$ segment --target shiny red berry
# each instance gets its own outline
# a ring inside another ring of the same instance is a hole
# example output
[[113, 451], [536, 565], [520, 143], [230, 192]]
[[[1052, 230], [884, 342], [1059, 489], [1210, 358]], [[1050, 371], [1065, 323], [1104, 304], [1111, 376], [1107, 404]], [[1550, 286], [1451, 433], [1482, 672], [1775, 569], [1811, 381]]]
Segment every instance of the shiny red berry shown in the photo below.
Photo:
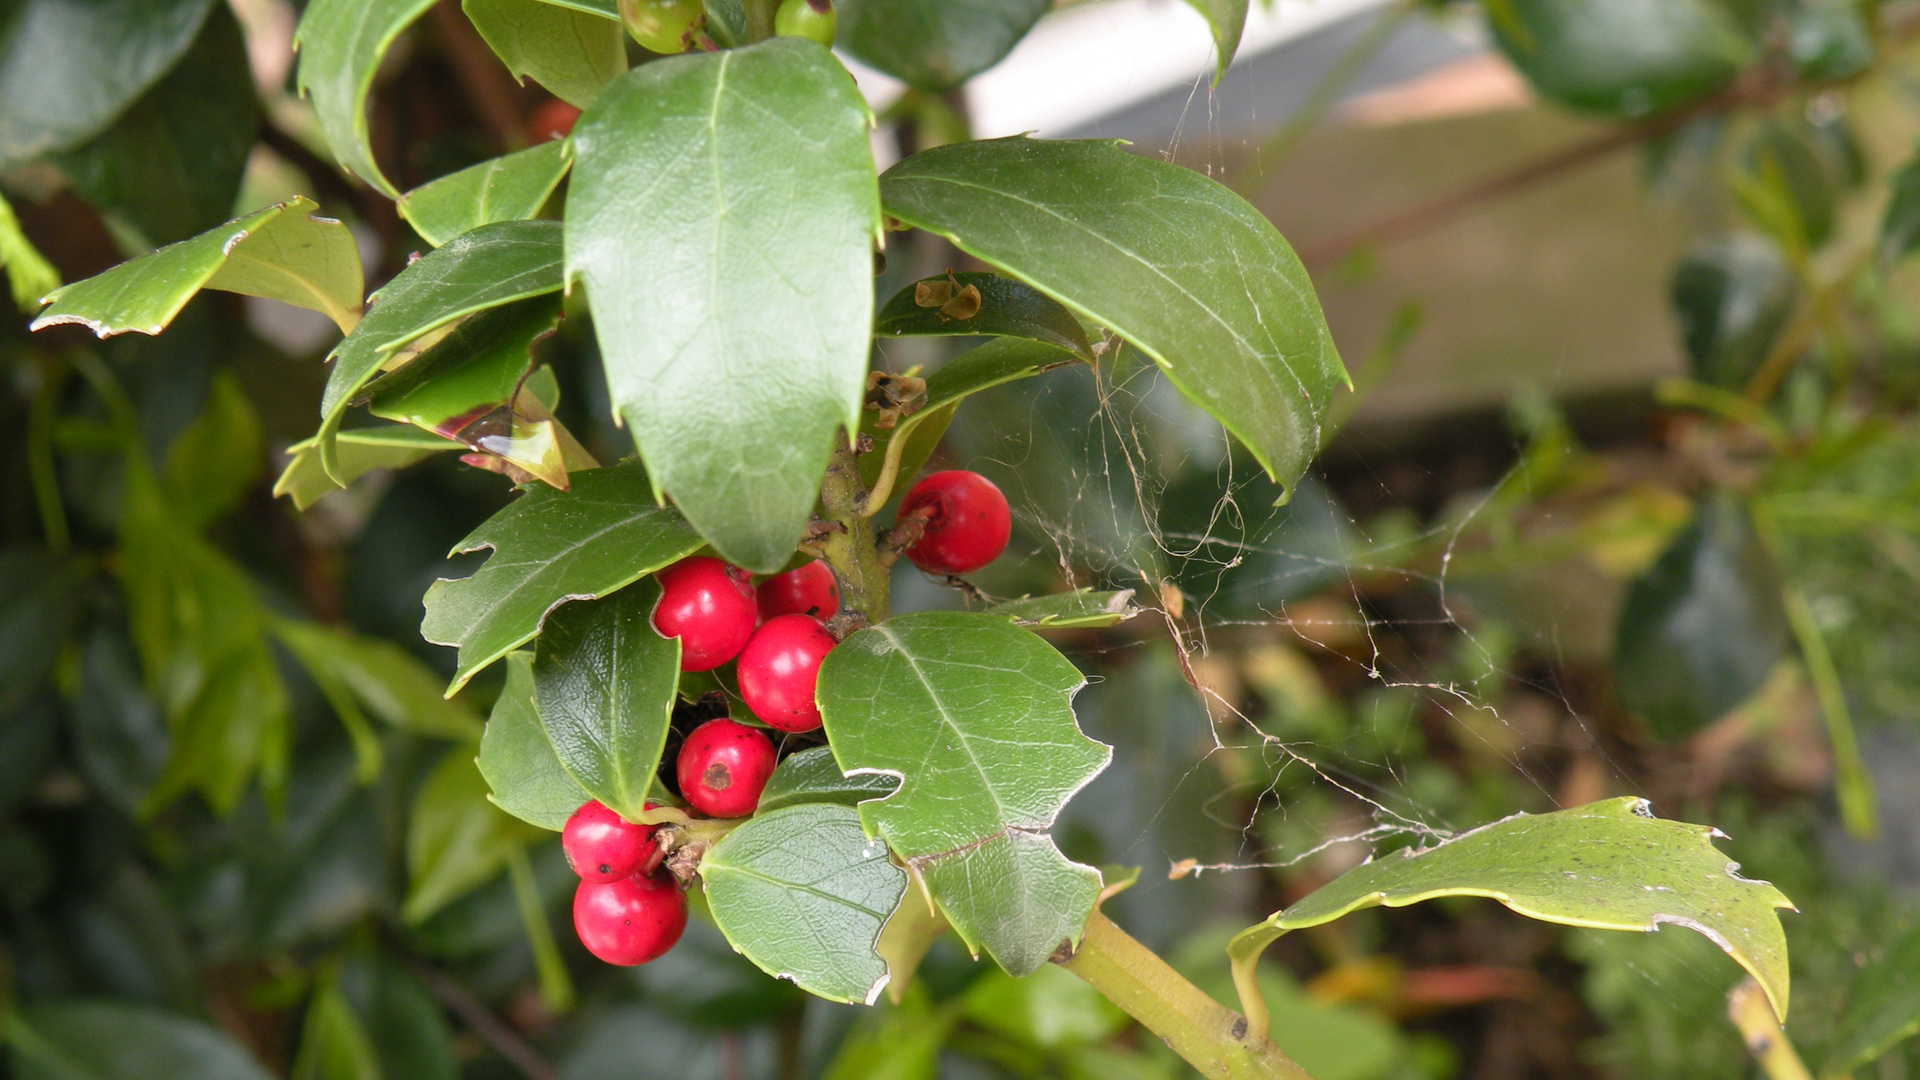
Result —
[[737, 670], [741, 695], [754, 715], [774, 727], [787, 732], [804, 732], [820, 728], [823, 719], [815, 697], [819, 666], [836, 641], [819, 620], [804, 614], [787, 614], [769, 620], [759, 628], [740, 655]]
[[750, 816], [757, 807], [759, 797], [775, 767], [775, 749], [766, 735], [760, 730], [724, 718], [706, 722], [692, 731], [683, 743], [676, 762], [676, 774], [682, 795], [694, 810], [709, 817], [734, 818]]
[[762, 620], [769, 620], [783, 615], [796, 614], [811, 615], [823, 620], [832, 617], [837, 612], [839, 604], [838, 587], [832, 572], [825, 563], [816, 561], [768, 578], [756, 590], [759, 615]]
[[610, 964], [629, 966], [646, 963], [668, 952], [679, 939], [687, 921], [687, 901], [673, 878], [662, 872], [654, 875], [634, 875], [605, 884], [583, 880], [577, 887], [573, 907], [574, 925], [579, 939], [592, 954]]
[[663, 637], [679, 637], [682, 645], [682, 671], [709, 671], [734, 658], [752, 635], [757, 620], [755, 597], [745, 572], [712, 556], [697, 556], [682, 560], [657, 574], [663, 593], [653, 615], [653, 626]]
[[526, 132], [529, 142], [536, 144], [569, 135], [582, 110], [564, 100], [548, 99], [533, 110], [527, 119]]
[[1011, 521], [1008, 502], [995, 484], [978, 474], [964, 469], [931, 473], [912, 486], [899, 507], [899, 521], [922, 516], [926, 523], [921, 538], [905, 551], [915, 566], [932, 573], [959, 574], [975, 571], [993, 561], [1004, 551], [1010, 537]]
[[629, 823], [599, 801], [588, 801], [569, 817], [562, 831], [563, 851], [570, 865], [583, 880], [603, 884], [629, 877], [640, 870], [655, 850], [653, 835], [657, 826]]

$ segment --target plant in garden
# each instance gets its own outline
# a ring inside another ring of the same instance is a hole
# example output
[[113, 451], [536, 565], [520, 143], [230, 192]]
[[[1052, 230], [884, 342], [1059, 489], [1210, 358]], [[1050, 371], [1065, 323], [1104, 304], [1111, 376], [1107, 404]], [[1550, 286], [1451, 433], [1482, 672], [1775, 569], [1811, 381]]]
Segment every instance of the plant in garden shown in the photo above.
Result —
[[[504, 64], [560, 98], [532, 120], [536, 144], [402, 194], [376, 162], [365, 105], [383, 56], [424, 7], [364, 0], [314, 0], [301, 19], [299, 80], [340, 163], [388, 199], [430, 248], [366, 300], [354, 235], [301, 198], [262, 208], [50, 293], [35, 328], [77, 323], [100, 335], [161, 333], [203, 288], [283, 301], [322, 313], [339, 327], [314, 436], [298, 445], [276, 488], [303, 506], [371, 471], [450, 452], [519, 486], [515, 499], [458, 545], [486, 562], [429, 590], [422, 636], [459, 650], [449, 699], [490, 666], [506, 668], [485, 732], [379, 645], [278, 613], [197, 531], [238, 495], [154, 474], [111, 371], [74, 362], [112, 413], [110, 439], [124, 454], [120, 566], [166, 584], [128, 599], [131, 630], [181, 740], [219, 753], [177, 753], [142, 805], [147, 814], [192, 789], [230, 811], [253, 779], [283, 795], [288, 741], [269, 639], [297, 658], [352, 733], [363, 776], [381, 772], [365, 711], [459, 740], [422, 789], [493, 815], [483, 827], [416, 825], [420, 867], [437, 847], [485, 846], [523, 882], [527, 835], [556, 830], [578, 881], [573, 922], [582, 944], [609, 964], [644, 964], [674, 948], [696, 888], [724, 939], [755, 965], [827, 1000], [870, 1004], [906, 988], [934, 940], [948, 931], [1017, 979], [1057, 966], [1086, 982], [1210, 1077], [1304, 1077], [1274, 1041], [1256, 963], [1275, 938], [1369, 907], [1478, 895], [1550, 923], [1650, 932], [1670, 923], [1703, 933], [1751, 973], [1775, 1023], [1788, 1013], [1782, 893], [1736, 874], [1706, 828], [1657, 819], [1637, 798], [1518, 816], [1360, 865], [1239, 934], [1216, 960], [1240, 989], [1240, 1010], [1222, 1006], [1100, 912], [1132, 879], [1068, 859], [1050, 834], [1065, 805], [1108, 765], [1112, 749], [1082, 733], [1073, 706], [1086, 677], [1041, 630], [1111, 625], [1132, 614], [1126, 592], [1077, 590], [994, 605], [963, 580], [1007, 552], [1014, 520], [1002, 490], [971, 470], [923, 471], [952, 418], [979, 392], [1077, 366], [1152, 370], [1234, 438], [1281, 500], [1292, 497], [1325, 438], [1332, 398], [1349, 383], [1305, 270], [1286, 240], [1242, 198], [1208, 177], [1101, 142], [1014, 138], [929, 145], [876, 172], [867, 106], [829, 41], [908, 81], [921, 106], [1003, 55], [1046, 6], [1006, 5], [1003, 42], [905, 41], [901, 10], [936, 21], [964, 5], [623, 0], [616, 6], [468, 0], [467, 17]], [[1661, 734], [1688, 734], [1747, 697], [1793, 639], [1816, 678], [1833, 668], [1804, 597], [1770, 575], [1793, 503], [1711, 495], [1630, 595], [1620, 625], [1620, 696]], [[1729, 86], [1755, 49], [1745, 29], [1691, 2], [1671, 10], [1678, 58], [1644, 50], [1631, 73], [1564, 59], [1617, 10], [1535, 0], [1496, 23], [1499, 39], [1545, 95], [1605, 113], [1675, 115]], [[1699, 318], [1688, 339], [1707, 385], [1733, 370], [1770, 393], [1789, 363], [1765, 327], [1734, 326], [1733, 281], [1767, 260], [1728, 248], [1675, 284]], [[589, 318], [630, 459], [600, 462], [560, 419], [557, 381], [536, 350], [558, 327]], [[949, 271], [875, 300], [874, 257], [891, 229], [938, 236], [988, 270]], [[876, 337], [986, 338], [928, 374], [871, 371]], [[967, 610], [893, 613], [891, 586], [900, 556], [974, 600]], [[1775, 169], [1755, 167], [1747, 199], [1813, 245], [1819, 219]], [[1732, 608], [1756, 634], [1736, 642], [1687, 635], [1703, 608]], [[430, 913], [474, 883], [421, 874], [407, 914]], [[1224, 66], [1240, 34], [1245, 4], [1205, 3]], [[1756, 407], [1695, 389], [1695, 402], [1769, 432]], [[1849, 1069], [1891, 1036], [1869, 1026], [1834, 1051]], [[1888, 221], [1911, 247], [1916, 198], [1906, 190]], [[629, 68], [623, 33], [659, 57]], [[1843, 751], [1845, 702], [1825, 698]], [[1794, 156], [1776, 132], [1754, 154]], [[1858, 787], [1842, 794], [1856, 824], [1865, 812]], [[55, 558], [38, 577], [84, 573]], [[236, 699], [268, 719], [239, 723]], [[558, 220], [541, 216], [563, 181]]]

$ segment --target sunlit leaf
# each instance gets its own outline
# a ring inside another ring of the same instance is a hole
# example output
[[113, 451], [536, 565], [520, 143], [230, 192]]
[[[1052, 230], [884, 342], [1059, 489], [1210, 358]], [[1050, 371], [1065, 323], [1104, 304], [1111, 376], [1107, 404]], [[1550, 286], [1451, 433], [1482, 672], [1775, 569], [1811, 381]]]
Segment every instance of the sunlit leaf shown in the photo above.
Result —
[[84, 325], [101, 338], [129, 331], [158, 335], [202, 287], [279, 300], [326, 314], [345, 330], [354, 327], [361, 305], [361, 265], [353, 238], [342, 223], [314, 215], [315, 204], [298, 197], [244, 216], [208, 232], [129, 261], [96, 276], [59, 288], [46, 298], [47, 308], [33, 321], [32, 329], [68, 323]]
[[811, 515], [835, 429], [856, 430], [871, 342], [872, 249], [879, 222], [865, 104], [846, 71], [828, 51], [800, 38], [781, 38], [745, 48], [670, 58], [643, 65], [606, 88], [572, 133], [576, 160], [566, 204], [567, 276], [586, 285], [612, 396], [657, 486], [725, 558], [758, 572], [773, 572], [785, 564]]
[[1651, 932], [1671, 923], [1708, 936], [1761, 983], [1777, 1015], [1785, 1017], [1789, 993], [1786, 942], [1776, 911], [1792, 903], [1770, 884], [1738, 877], [1737, 866], [1711, 843], [1719, 834], [1713, 828], [1654, 818], [1643, 798], [1618, 798], [1546, 815], [1517, 814], [1427, 848], [1408, 849], [1365, 863], [1236, 937], [1229, 949], [1254, 1029], [1265, 1031], [1264, 1017], [1254, 1019], [1258, 993], [1249, 993], [1258, 957], [1272, 941], [1288, 931], [1319, 925], [1371, 906], [1401, 907], [1444, 896], [1487, 896], [1528, 917], [1566, 925]]
[[571, 165], [570, 142], [556, 139], [462, 169], [408, 192], [398, 203], [399, 212], [423, 239], [437, 247], [479, 226], [496, 222], [532, 218], [539, 212]]
[[669, 730], [680, 665], [680, 639], [663, 637], [652, 627], [651, 616], [661, 594], [657, 583], [647, 579], [604, 598], [567, 603], [550, 616], [538, 638], [532, 672], [538, 713], [556, 756], [582, 789], [623, 817], [635, 821], [644, 813]]
[[886, 982], [887, 966], [874, 949], [883, 925], [907, 889], [906, 875], [892, 864], [885, 844], [865, 836], [856, 810], [832, 804], [807, 804], [760, 812], [718, 842], [701, 859], [701, 875], [712, 916], [730, 942], [762, 969], [829, 1000], [871, 1003]]
[[1085, 679], [1050, 645], [1006, 619], [971, 613], [930, 612], [901, 616], [847, 637], [822, 664], [818, 693], [831, 746], [843, 770], [878, 772], [903, 778], [897, 794], [858, 806], [862, 821], [908, 863], [964, 939], [989, 953], [1010, 973], [1024, 976], [1043, 964], [1062, 943], [1077, 941], [1100, 885], [1097, 871], [1065, 860], [1047, 833], [1063, 804], [1105, 766], [1111, 750], [1080, 734], [1069, 703]]
[[1082, 588], [1076, 590], [1037, 597], [1027, 597], [995, 604], [986, 609], [986, 614], [1007, 617], [1022, 625], [1059, 628], [1112, 626], [1138, 613], [1133, 590], [1104, 591]]
[[580, 473], [567, 493], [542, 486], [527, 488], [514, 502], [458, 544], [456, 553], [492, 548], [496, 553], [470, 578], [436, 581], [426, 594], [422, 634], [428, 641], [460, 648], [452, 692], [499, 657], [533, 639], [551, 610], [569, 600], [605, 596], [699, 549], [701, 540], [678, 514], [655, 503], [648, 478], [637, 462]]
[[[410, 426], [396, 425], [383, 427], [351, 429], [337, 433], [336, 467], [344, 484], [375, 470], [406, 467], [436, 453], [464, 450], [463, 444]], [[323, 496], [342, 487], [322, 468], [317, 436], [288, 446], [289, 462], [274, 486], [273, 495], [291, 497], [297, 509], [305, 510]]]
[[398, 35], [432, 6], [432, 0], [315, 0], [305, 7], [294, 39], [299, 52], [297, 83], [300, 92], [310, 98], [322, 131], [341, 165], [389, 197], [397, 199], [401, 196], [376, 163], [370, 143], [366, 102], [382, 60]]
[[481, 35], [517, 79], [532, 79], [564, 101], [585, 108], [605, 85], [627, 70], [624, 31], [620, 22], [535, 0], [463, 0], [462, 7]]
[[1244, 442], [1270, 476], [1289, 488], [1317, 451], [1330, 394], [1347, 381], [1307, 273], [1287, 243], [1259, 212], [1222, 185], [1178, 166], [1128, 153], [1109, 142], [1009, 139], [947, 145], [908, 157], [882, 176], [882, 197], [887, 214], [950, 239], [962, 249], [1027, 282], [1092, 322], [1114, 331], [1154, 359], [1174, 385]]
[[1188, 4], [1206, 18], [1214, 41], [1216, 57], [1215, 84], [1223, 76], [1237, 53], [1248, 13], [1248, 0], [1185, 0]]

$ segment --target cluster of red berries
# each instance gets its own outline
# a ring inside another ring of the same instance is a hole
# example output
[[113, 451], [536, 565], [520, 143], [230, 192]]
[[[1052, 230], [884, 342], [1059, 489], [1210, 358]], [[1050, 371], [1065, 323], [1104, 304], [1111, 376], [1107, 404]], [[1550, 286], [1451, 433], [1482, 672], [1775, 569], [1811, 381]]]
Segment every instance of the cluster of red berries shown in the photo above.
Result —
[[[829, 568], [817, 561], [771, 577], [755, 588], [745, 572], [714, 557], [696, 556], [672, 565], [657, 575], [663, 593], [652, 617], [656, 631], [681, 641], [682, 671], [708, 671], [735, 660], [741, 697], [756, 716], [778, 731], [814, 731], [823, 724], [815, 694], [820, 664], [837, 641], [824, 624], [839, 608], [838, 586]], [[581, 880], [574, 899], [574, 926], [581, 941], [596, 957], [616, 965], [640, 965], [663, 955], [678, 941], [687, 920], [687, 904], [677, 880], [663, 868], [656, 826], [631, 823], [595, 800], [576, 809], [562, 831], [563, 850]], [[947, 471], [926, 476], [902, 499], [900, 521], [918, 525], [918, 534], [906, 548], [908, 559], [929, 572], [965, 573], [990, 563], [1005, 548], [1011, 531], [1007, 501], [993, 484], [973, 472]], [[693, 813], [717, 819], [752, 816], [776, 764], [776, 751], [765, 731], [723, 717], [705, 722], [688, 734], [676, 757], [675, 774], [680, 793]]]

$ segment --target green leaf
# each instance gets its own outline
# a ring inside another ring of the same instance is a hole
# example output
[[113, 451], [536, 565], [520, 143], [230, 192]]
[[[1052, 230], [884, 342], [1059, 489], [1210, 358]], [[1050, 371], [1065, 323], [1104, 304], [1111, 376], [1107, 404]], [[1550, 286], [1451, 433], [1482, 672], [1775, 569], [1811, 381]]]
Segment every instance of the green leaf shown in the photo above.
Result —
[[358, 318], [362, 285], [360, 258], [350, 232], [340, 222], [314, 216], [315, 204], [298, 197], [237, 219], [208, 232], [129, 261], [91, 278], [64, 286], [45, 297], [46, 309], [33, 321], [31, 329], [70, 323], [86, 326], [101, 338], [129, 331], [157, 335], [202, 287], [279, 300], [326, 314], [344, 329], [351, 329]]
[[556, 139], [474, 165], [430, 182], [406, 194], [398, 203], [398, 210], [424, 240], [437, 247], [477, 227], [501, 221], [531, 219], [540, 211], [572, 164], [570, 141]]
[[366, 102], [383, 57], [398, 35], [432, 6], [432, 0], [314, 0], [305, 9], [296, 31], [295, 46], [299, 55], [297, 89], [310, 98], [321, 129], [340, 164], [390, 198], [401, 198], [375, 160], [370, 142]]
[[7, 1037], [10, 1059], [19, 1080], [271, 1080], [268, 1074], [240, 1044], [214, 1026], [172, 1012], [129, 1002], [68, 1000], [30, 1004], [9, 1015]]
[[458, 1080], [452, 1037], [440, 1004], [426, 988], [394, 960], [367, 946], [351, 952], [340, 966], [337, 987], [367, 1033], [381, 1065], [381, 1075], [394, 1080]]
[[426, 776], [415, 798], [408, 818], [407, 861], [411, 885], [401, 913], [409, 923], [421, 922], [451, 902], [502, 873], [512, 849], [536, 836], [524, 825], [499, 810], [487, 799], [487, 784], [474, 764], [471, 744], [454, 746]]
[[1880, 247], [1883, 259], [1890, 263], [1911, 254], [1920, 247], [1920, 156], [1896, 173], [1890, 182], [1891, 194], [1882, 222]]
[[1025, 975], [1040, 967], [1063, 942], [1078, 940], [1101, 883], [1097, 871], [1065, 860], [1047, 832], [1065, 802], [1104, 768], [1111, 750], [1080, 733], [1069, 703], [1085, 679], [1050, 645], [1006, 619], [973, 613], [929, 612], [902, 616], [851, 635], [829, 654], [821, 669], [818, 693], [831, 746], [843, 770], [898, 775], [902, 784], [896, 795], [859, 805], [862, 822], [904, 859], [970, 947], [983, 948], [1011, 974]]
[[831, 804], [808, 804], [761, 812], [725, 836], [702, 857], [700, 871], [712, 917], [731, 944], [762, 969], [829, 1000], [872, 1004], [887, 981], [887, 966], [874, 949], [884, 924], [906, 891], [907, 876], [891, 863], [886, 845], [866, 837], [855, 809]]
[[1823, 81], [1847, 78], [1859, 74], [1871, 66], [1876, 54], [1873, 18], [1863, 4], [1847, 0], [1815, 0], [1793, 5], [1787, 12], [1786, 44], [1788, 53], [1802, 80]]
[[135, 0], [106, 5], [85, 0], [15, 0], [0, 17], [0, 168], [16, 166], [50, 152], [73, 147], [105, 130], [130, 104], [170, 70], [192, 45], [212, 5], [211, 0]]
[[513, 816], [545, 829], [560, 831], [573, 812], [592, 798], [564, 768], [549, 738], [536, 706], [532, 669], [533, 653], [521, 651], [508, 654], [506, 680], [489, 719], [479, 749], [478, 766], [492, 791], [491, 800]]
[[1112, 626], [1137, 614], [1133, 590], [1104, 591], [1082, 588], [1076, 590], [1037, 597], [1028, 597], [995, 604], [986, 609], [986, 614], [1010, 618], [1022, 625], [1059, 628]]
[[[1025, 283], [989, 273], [973, 272], [936, 276], [905, 286], [875, 316], [875, 336], [993, 336], [1018, 337], [1051, 344], [1090, 363], [1095, 359], [1083, 328], [1071, 312]], [[965, 296], [966, 289], [974, 289], [977, 296]]]
[[188, 54], [99, 137], [60, 155], [56, 162], [85, 199], [132, 225], [149, 244], [171, 243], [219, 225], [231, 216], [249, 154], [256, 139], [259, 111], [241, 28], [229, 9], [216, 5]]
[[534, 485], [457, 545], [454, 554], [492, 548], [496, 554], [469, 578], [436, 581], [427, 592], [421, 634], [432, 643], [459, 647], [459, 659], [450, 694], [491, 663], [534, 638], [549, 613], [565, 601], [602, 597], [698, 550], [702, 541], [676, 512], [655, 503], [646, 474], [636, 461], [577, 474], [568, 492]]
[[1504, 7], [1510, 18], [1489, 19], [1497, 44], [1542, 96], [1569, 107], [1619, 116], [1636, 117], [1669, 110], [1702, 98], [1726, 86], [1755, 53], [1754, 45], [1740, 30], [1726, 8], [1712, 0], [1611, 0], [1606, 4], [1582, 0], [1510, 0]]
[[829, 747], [822, 746], [800, 751], [790, 755], [780, 762], [764, 788], [758, 804], [758, 812], [763, 814], [792, 805], [811, 803], [829, 803], [852, 807], [863, 801], [885, 797], [898, 789], [898, 781], [890, 776], [871, 774], [844, 776]]
[[461, 443], [408, 426], [398, 425], [373, 428], [351, 429], [337, 433], [336, 466], [342, 481], [337, 485], [321, 465], [318, 436], [288, 446], [289, 463], [273, 488], [274, 496], [291, 496], [297, 509], [305, 510], [321, 497], [373, 470], [406, 467], [436, 453], [468, 449]]
[[1061, 355], [1057, 349], [1018, 337], [993, 339], [948, 361], [926, 379], [926, 401], [914, 412], [898, 419], [892, 429], [879, 429], [870, 415], [861, 429], [877, 438], [879, 452], [860, 455], [863, 484], [872, 489], [888, 464], [895, 465], [894, 485], [899, 486], [916, 474], [934, 451], [961, 401], [972, 394], [1076, 362]]
[[518, 80], [530, 78], [564, 101], [584, 109], [605, 85], [627, 70], [624, 29], [619, 21], [610, 21], [599, 14], [572, 10], [536, 0], [463, 0], [462, 6], [475, 28]]
[[915, 987], [896, 1008], [886, 1006], [861, 1014], [845, 1037], [821, 1080], [936, 1080], [941, 1071], [941, 1050], [959, 1014], [950, 1002], [935, 1010], [924, 987]]
[[999, 62], [1050, 8], [1049, 0], [842, 0], [834, 6], [838, 17], [837, 44], [861, 62], [928, 92], [941, 94]]
[[282, 619], [274, 624], [274, 633], [306, 668], [337, 680], [372, 714], [394, 728], [430, 737], [472, 742], [480, 737], [482, 729], [479, 719], [465, 703], [443, 699], [439, 678], [432, 670], [397, 643], [300, 620]]
[[1820, 1076], [1843, 1077], [1882, 1056], [1901, 1042], [1920, 1033], [1920, 923], [1885, 947], [1884, 952], [1855, 975], [1850, 999], [1827, 1048]]
[[947, 145], [906, 158], [882, 176], [882, 196], [888, 215], [947, 237], [963, 250], [1027, 282], [1089, 320], [1114, 331], [1154, 359], [1175, 386], [1245, 443], [1271, 477], [1290, 488], [1317, 449], [1330, 394], [1347, 380], [1308, 276], [1289, 245], [1258, 211], [1224, 187], [1189, 170], [1131, 154], [1099, 140], [1054, 142], [1017, 138]]
[[907, 891], [884, 927], [874, 949], [888, 965], [887, 997], [897, 1006], [904, 1001], [916, 971], [933, 945], [951, 927], [946, 918], [919, 887]]
[[94, 570], [84, 559], [58, 554], [37, 547], [8, 545], [0, 548], [0, 717], [6, 717], [30, 698], [50, 671], [82, 609], [85, 588]]
[[1645, 718], [1654, 734], [1667, 742], [1682, 739], [1707, 726], [1756, 692], [1787, 648], [1789, 630], [1777, 575], [1754, 529], [1745, 506], [1732, 496], [1720, 495], [1699, 503], [1694, 518], [1648, 571], [1630, 586], [1615, 627], [1614, 686], [1621, 705]]
[[706, 28], [708, 34], [720, 47], [731, 49], [749, 44], [744, 0], [704, 0], [703, 5], [707, 21]]
[[380, 1063], [371, 1039], [359, 1018], [339, 990], [335, 974], [330, 972], [322, 976], [308, 1002], [297, 1055], [291, 1072], [292, 1080], [380, 1080]]
[[575, 168], [566, 200], [567, 277], [586, 284], [612, 396], [656, 484], [724, 558], [758, 572], [775, 572], [789, 559], [814, 507], [835, 428], [857, 431], [872, 332], [872, 251], [879, 224], [865, 104], [845, 70], [827, 50], [799, 38], [782, 38], [739, 49], [669, 58], [644, 65], [611, 84], [574, 128]]
[[40, 307], [42, 297], [57, 289], [61, 282], [60, 274], [24, 234], [12, 207], [0, 192], [0, 268], [5, 271], [12, 300], [17, 308], [30, 314]]
[[1103, 1041], [1128, 1026], [1128, 1016], [1089, 985], [1060, 966], [1047, 964], [1026, 978], [1017, 979], [992, 969], [973, 981], [962, 996], [963, 1015], [975, 1025], [1033, 1047], [1052, 1051]]
[[264, 446], [260, 419], [236, 378], [228, 371], [218, 371], [210, 384], [206, 407], [169, 448], [166, 463], [166, 487], [172, 509], [182, 522], [195, 529], [206, 526], [232, 510], [250, 489], [261, 472]]
[[628, 820], [639, 820], [653, 785], [676, 701], [680, 658], [680, 639], [662, 637], [651, 625], [652, 612], [660, 597], [660, 586], [651, 578], [604, 598], [570, 603], [551, 615], [538, 638], [532, 672], [539, 716], [554, 750], [567, 772], [593, 797]]
[[1795, 279], [1778, 248], [1763, 238], [1749, 234], [1735, 234], [1695, 247], [1675, 270], [1670, 297], [1680, 323], [1691, 374], [1699, 382], [1734, 390], [1742, 389], [1761, 364], [1791, 312], [1795, 294]]
[[1380, 905], [1400, 907], [1443, 896], [1487, 896], [1528, 917], [1564, 925], [1652, 932], [1670, 923], [1695, 930], [1711, 939], [1759, 981], [1779, 1017], [1786, 1015], [1789, 993], [1786, 940], [1774, 910], [1793, 906], [1773, 885], [1738, 877], [1735, 865], [1711, 843], [1720, 834], [1712, 828], [1653, 818], [1645, 799], [1627, 797], [1543, 815], [1517, 814], [1424, 849], [1405, 849], [1356, 868], [1235, 938], [1228, 947], [1253, 1027], [1264, 1032], [1264, 1017], [1254, 1020], [1259, 995], [1248, 992], [1258, 957], [1272, 941], [1288, 931], [1324, 924], [1356, 910]]
[[372, 415], [455, 437], [478, 416], [512, 404], [534, 365], [533, 345], [553, 331], [562, 313], [559, 296], [546, 294], [483, 311], [465, 320], [413, 361], [363, 388]]
[[1213, 37], [1216, 55], [1216, 69], [1214, 85], [1218, 85], [1235, 56], [1243, 33], [1248, 11], [1248, 0], [1185, 0], [1207, 20]]

